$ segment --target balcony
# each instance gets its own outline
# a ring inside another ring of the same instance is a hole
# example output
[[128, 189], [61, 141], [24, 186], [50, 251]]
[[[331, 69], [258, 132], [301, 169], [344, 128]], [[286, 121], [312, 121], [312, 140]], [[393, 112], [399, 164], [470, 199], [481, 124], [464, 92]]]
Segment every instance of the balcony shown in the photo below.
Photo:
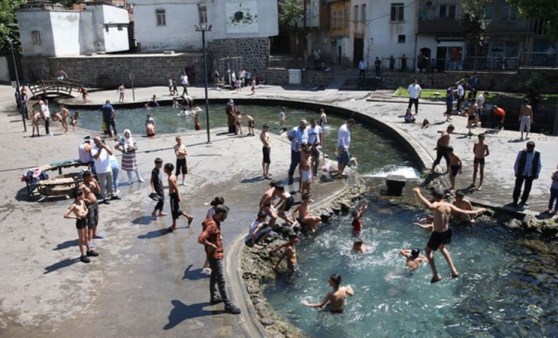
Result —
[[446, 0], [442, 2], [437, 0], [421, 0], [419, 3], [418, 28], [418, 34], [425, 34], [450, 35], [462, 35], [463, 32], [460, 21], [460, 7], [457, 0]]

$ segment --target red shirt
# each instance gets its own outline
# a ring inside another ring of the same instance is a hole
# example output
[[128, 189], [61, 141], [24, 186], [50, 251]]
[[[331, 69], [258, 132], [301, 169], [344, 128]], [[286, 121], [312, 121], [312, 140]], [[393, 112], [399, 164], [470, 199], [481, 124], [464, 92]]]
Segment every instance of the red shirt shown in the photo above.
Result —
[[499, 108], [495, 108], [495, 114], [500, 117], [504, 117], [506, 114], [505, 110], [503, 108], [497, 107]]
[[220, 260], [224, 258], [224, 252], [222, 244], [221, 234], [220, 229], [220, 224], [213, 219], [209, 218], [204, 221], [205, 223], [205, 228], [200, 235], [197, 242], [203, 243], [208, 242], [215, 245], [217, 248], [215, 249], [211, 246], [205, 246], [206, 254], [209, 259], [218, 259]]
[[353, 233], [360, 233], [362, 228], [362, 220], [360, 219], [353, 219], [352, 223], [353, 229]]

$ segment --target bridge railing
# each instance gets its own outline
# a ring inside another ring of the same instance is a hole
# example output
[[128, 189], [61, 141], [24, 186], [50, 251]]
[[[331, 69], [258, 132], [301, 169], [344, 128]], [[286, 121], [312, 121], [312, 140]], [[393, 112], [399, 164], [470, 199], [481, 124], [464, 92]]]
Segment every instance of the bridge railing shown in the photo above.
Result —
[[68, 79], [60, 80], [55, 79], [51, 80], [40, 80], [37, 82], [28, 86], [33, 96], [34, 97], [42, 95], [50, 94], [54, 93], [70, 95], [70, 96], [79, 94], [81, 84], [78, 80]]

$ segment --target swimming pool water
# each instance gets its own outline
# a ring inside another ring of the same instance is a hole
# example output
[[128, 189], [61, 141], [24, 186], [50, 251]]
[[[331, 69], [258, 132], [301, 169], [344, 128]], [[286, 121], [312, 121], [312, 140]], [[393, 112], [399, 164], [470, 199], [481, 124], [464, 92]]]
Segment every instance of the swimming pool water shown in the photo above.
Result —
[[[363, 238], [369, 252], [362, 255], [351, 255], [352, 237], [350, 216], [343, 216], [322, 228], [317, 236], [303, 241], [298, 246], [298, 258], [301, 271], [300, 276], [290, 279], [283, 276], [266, 288], [265, 294], [274, 309], [309, 336], [320, 337], [525, 337], [558, 336], [557, 278], [555, 244], [520, 239], [503, 227], [489, 221], [469, 227], [455, 227], [452, 242], [448, 247], [460, 275], [458, 279], [451, 280], [449, 267], [439, 252], [435, 254], [436, 264], [443, 281], [430, 285], [432, 274], [427, 264], [410, 277], [404, 270], [404, 258], [399, 255], [399, 249], [418, 247], [424, 255], [423, 249], [430, 234], [411, 224], [420, 216], [418, 211], [409, 210], [382, 202], [373, 202], [365, 215]], [[351, 284], [356, 294], [346, 302], [344, 315], [333, 315], [302, 305], [302, 301], [319, 302], [330, 289], [327, 280], [332, 273], [339, 273], [343, 279], [342, 285]], [[543, 254], [533, 249], [538, 247], [550, 249]]]
[[[373, 176], [380, 175], [395, 171], [402, 171], [410, 177], [416, 177], [418, 174], [412, 161], [397, 143], [380, 131], [359, 125], [352, 129], [351, 154], [358, 159], [360, 173]], [[176, 116], [180, 111], [169, 106], [162, 106], [148, 111], [143, 108], [123, 109], [116, 109], [116, 124], [118, 132], [129, 128], [137, 141], [142, 142], [138, 137], [145, 134], [144, 124], [147, 113], [151, 114], [155, 121], [157, 133], [183, 134], [187, 132], [194, 132], [194, 123], [192, 118], [187, 118]], [[279, 114], [281, 106], [238, 105], [239, 109], [255, 118], [255, 125], [258, 130], [265, 123], [270, 124], [270, 131], [277, 134], [280, 132], [279, 123]], [[344, 121], [341, 117], [329, 114], [328, 123], [325, 128], [325, 151], [330, 156], [334, 156], [337, 137], [337, 130]], [[101, 110], [80, 110], [80, 126], [96, 131], [100, 131], [101, 119]], [[293, 108], [288, 108], [286, 121], [289, 129], [297, 125], [300, 119], [305, 118], [309, 121], [313, 118], [319, 120], [319, 112]], [[210, 105], [210, 127], [226, 127], [225, 105]], [[206, 140], [205, 121], [205, 111], [200, 114], [202, 130], [197, 132], [200, 136], [200, 141]], [[248, 131], [244, 120], [243, 126], [244, 134]]]

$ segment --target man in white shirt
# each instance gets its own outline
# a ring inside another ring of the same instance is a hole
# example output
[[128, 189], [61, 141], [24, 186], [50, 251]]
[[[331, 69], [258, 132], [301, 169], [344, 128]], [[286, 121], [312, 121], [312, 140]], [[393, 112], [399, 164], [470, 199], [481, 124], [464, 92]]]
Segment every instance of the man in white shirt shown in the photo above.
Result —
[[364, 79], [367, 67], [367, 63], [363, 58], [359, 63], [358, 67], [359, 69], [359, 79]]
[[412, 84], [408, 86], [409, 100], [408, 109], [412, 109], [411, 108], [414, 103], [415, 109], [415, 115], [419, 114], [418, 113], [418, 109], [419, 99], [420, 98], [422, 89], [418, 83], [417, 79], [414, 79]]
[[50, 111], [48, 105], [48, 101], [46, 98], [44, 101], [42, 100], [39, 101], [40, 110], [45, 122], [45, 131], [46, 135], [48, 135], [52, 136], [52, 135], [49, 130], [50, 123], [51, 117]]
[[349, 151], [350, 144], [351, 138], [351, 134], [350, 130], [353, 126], [355, 122], [353, 118], [347, 120], [347, 122], [340, 127], [338, 131], [337, 151], [338, 171], [339, 176], [343, 175], [345, 167], [349, 162], [351, 157]]
[[290, 130], [288, 134], [288, 138], [291, 142], [291, 160], [290, 167], [288, 173], [288, 185], [293, 184], [294, 180], [293, 178], [294, 172], [300, 161], [300, 151], [303, 144], [308, 144], [308, 138], [307, 121], [303, 119], [299, 121], [299, 126], [294, 128]]
[[463, 107], [462, 108], [464, 100], [465, 92], [462, 81], [459, 81], [457, 87], [457, 97], [458, 95], [457, 104], [457, 108], [458, 112], [461, 112]]
[[320, 149], [323, 144], [324, 138], [323, 128], [315, 123], [317, 122], [313, 119], [310, 121], [311, 125], [308, 129], [308, 143], [311, 147], [311, 167], [314, 178], [317, 174], [317, 170], [319, 166], [320, 155]]
[[118, 196], [114, 195], [113, 186], [112, 168], [110, 161], [110, 155], [113, 155], [112, 151], [107, 145], [102, 142], [100, 137], [96, 136], [94, 139], [95, 146], [91, 149], [91, 154], [93, 158], [97, 174], [97, 178], [100, 186], [100, 192], [103, 199], [102, 203], [106, 204], [110, 204], [107, 199], [107, 196], [111, 196], [112, 199], [120, 199]]
[[183, 87], [183, 91], [182, 95], [188, 95], [187, 85], [188, 86], [189, 86], [188, 75], [185, 73], [183, 73], [180, 78], [181, 84]]

